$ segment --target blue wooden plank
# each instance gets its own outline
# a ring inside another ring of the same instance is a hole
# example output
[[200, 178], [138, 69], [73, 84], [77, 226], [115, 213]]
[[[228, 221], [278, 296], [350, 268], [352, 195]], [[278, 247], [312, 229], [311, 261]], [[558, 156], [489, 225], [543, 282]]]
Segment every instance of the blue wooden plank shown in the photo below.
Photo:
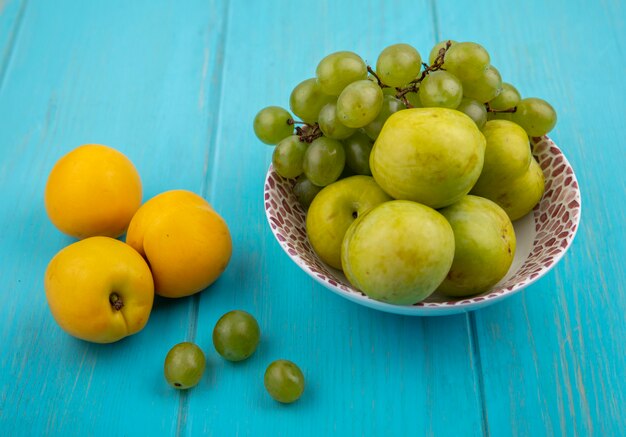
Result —
[[[185, 431], [187, 435], [271, 434], [282, 435], [383, 435], [387, 434], [482, 435], [482, 417], [479, 385], [466, 316], [422, 320], [379, 313], [345, 301], [315, 283], [290, 261], [274, 240], [263, 213], [262, 184], [273, 151], [255, 138], [250, 125], [257, 110], [268, 105], [287, 105], [291, 88], [304, 79], [313, 76], [316, 64], [325, 55], [337, 50], [355, 50], [373, 64], [379, 51], [388, 44], [400, 41], [413, 43], [426, 54], [435, 41], [429, 2], [399, 1], [394, 7], [381, 9], [377, 2], [306, 2], [296, 9], [281, 1], [273, 4], [233, 1], [229, 7], [222, 90], [213, 167], [209, 173], [207, 197], [229, 223], [234, 242], [233, 260], [221, 279], [200, 296], [196, 341], [209, 352], [209, 385], [190, 391]], [[225, 362], [214, 352], [211, 341], [212, 328], [222, 313], [239, 307], [257, 316], [263, 333], [258, 352], [246, 362], [235, 364]], [[263, 372], [272, 359], [289, 358], [301, 366], [308, 380], [303, 399], [287, 407], [273, 402], [263, 388]]]
[[624, 265], [626, 233], [623, 223], [626, 218], [624, 168], [626, 164], [626, 141], [622, 135], [625, 87], [623, 79], [625, 60], [623, 51], [626, 35], [623, 25], [626, 15], [623, 1], [596, 2], [486, 2], [478, 9], [473, 2], [459, 1], [437, 2], [441, 38], [479, 41], [488, 48], [504, 79], [518, 86], [523, 95], [542, 97], [553, 103], [559, 114], [558, 125], [551, 135], [572, 162], [580, 182], [583, 198], [583, 216], [579, 234], [571, 250], [553, 272], [523, 293], [503, 303], [476, 313], [474, 323], [480, 351], [485, 391], [485, 402], [490, 434], [498, 435], [623, 435], [626, 424], [623, 412], [626, 407], [626, 357], [624, 353], [626, 295]]
[[205, 179], [210, 119], [215, 113], [211, 67], [221, 62], [217, 57], [224, 7], [222, 2], [193, 1], [182, 8], [178, 2], [65, 1], [61, 2], [29, 2], [0, 91], [0, 196], [1, 200], [0, 221], [4, 234], [0, 250], [0, 286], [6, 299], [0, 307], [0, 427], [2, 435], [95, 435], [156, 435], [176, 433], [181, 396], [165, 384], [161, 370], [168, 348], [186, 338], [193, 300], [157, 301], [148, 325], [142, 333], [113, 345], [93, 345], [70, 338], [57, 327], [48, 310], [43, 289], [44, 269], [52, 256], [72, 240], [61, 235], [47, 220], [43, 204], [43, 190], [50, 168], [59, 157], [81, 143], [92, 142], [107, 144], [124, 152], [135, 163], [143, 179], [145, 199], [165, 189], [184, 188], [200, 192]]
[[23, 16], [25, 11], [26, 1], [22, 0], [0, 0], [0, 86], [2, 78], [10, 61], [15, 40], [20, 30]]
[[[0, 84], [0, 224], [6, 233], [0, 248], [0, 286], [8, 297], [0, 308], [0, 430], [9, 435], [29, 433], [146, 435], [178, 432], [216, 434], [293, 433], [475, 435], [591, 434], [618, 435], [624, 426], [626, 364], [623, 352], [625, 295], [623, 262], [624, 220], [624, 139], [620, 136], [624, 89], [624, 7], [618, 1], [589, 4], [525, 2], [513, 5], [496, 2], [399, 2], [385, 9], [372, 2], [309, 2], [296, 9], [287, 2], [257, 5], [235, 0], [227, 12], [224, 2], [167, 3], [137, 2], [29, 2], [27, 7], [14, 0], [0, 3], [0, 47], [6, 68]], [[285, 257], [269, 232], [262, 212], [262, 179], [272, 152], [251, 134], [250, 120], [262, 105], [286, 104], [291, 87], [312, 74], [316, 61], [333, 50], [354, 49], [372, 62], [384, 45], [402, 40], [413, 43], [425, 54], [434, 41], [446, 37], [484, 42], [502, 73], [525, 93], [545, 97], [556, 105], [561, 118], [553, 136], [574, 164], [583, 188], [584, 218], [576, 245], [556, 270], [525, 293], [468, 318], [414, 319], [376, 313], [342, 300], [316, 285]], [[223, 278], [198, 298], [158, 302], [146, 331], [117, 345], [98, 346], [72, 340], [58, 329], [47, 312], [41, 278], [49, 257], [69, 241], [48, 224], [41, 201], [47, 173], [59, 155], [87, 140], [114, 145], [130, 156], [143, 175], [146, 197], [169, 188], [185, 188], [204, 193], [229, 222], [235, 242], [234, 258]], [[246, 308], [258, 317], [264, 333], [258, 354], [236, 366], [219, 359], [211, 347], [211, 330], [219, 315], [233, 308]], [[195, 339], [209, 354], [208, 374], [201, 386], [180, 397], [162, 381], [161, 364], [168, 347], [186, 337]], [[308, 391], [299, 403], [285, 407], [273, 403], [262, 390], [262, 372], [268, 363], [279, 356], [296, 360], [308, 376]], [[602, 67], [585, 72], [586, 64]]]

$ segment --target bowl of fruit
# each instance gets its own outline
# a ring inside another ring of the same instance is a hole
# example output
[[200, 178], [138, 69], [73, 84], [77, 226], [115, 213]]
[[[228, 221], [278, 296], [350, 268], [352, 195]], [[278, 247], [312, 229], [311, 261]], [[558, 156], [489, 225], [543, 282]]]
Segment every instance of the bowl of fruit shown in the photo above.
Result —
[[444, 41], [433, 47], [426, 65], [416, 49], [406, 44], [395, 44], [381, 51], [374, 70], [353, 52], [336, 52], [320, 60], [314, 77], [297, 84], [290, 97], [290, 112], [275, 105], [262, 109], [254, 119], [254, 129], [259, 140], [276, 146], [265, 180], [264, 199], [268, 224], [280, 246], [299, 267], [328, 289], [352, 301], [379, 310], [408, 315], [444, 315], [474, 310], [501, 300], [527, 287], [551, 270], [571, 246], [582, 214], [580, 192], [574, 171], [560, 148], [546, 135], [556, 124], [556, 111], [541, 98], [522, 98], [513, 85], [503, 82], [485, 49], [477, 43]]

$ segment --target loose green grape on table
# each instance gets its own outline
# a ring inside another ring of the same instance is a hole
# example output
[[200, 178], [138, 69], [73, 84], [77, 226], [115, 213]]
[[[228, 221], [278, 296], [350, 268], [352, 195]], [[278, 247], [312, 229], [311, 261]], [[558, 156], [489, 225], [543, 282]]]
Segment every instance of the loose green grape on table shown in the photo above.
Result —
[[264, 377], [264, 384], [267, 391], [276, 401], [283, 403], [293, 403], [301, 397], [305, 388], [305, 381], [303, 373], [296, 364], [288, 360], [281, 359], [273, 362], [267, 367]]
[[205, 356], [202, 350], [195, 344], [188, 342], [184, 342], [176, 345], [169, 351], [165, 359], [164, 368], [164, 374], [167, 381], [171, 386], [177, 389], [187, 389], [196, 386], [200, 381], [204, 372], [206, 364]]
[[230, 361], [241, 361], [246, 359], [254, 353], [258, 345], [260, 338], [260, 328], [255, 318], [250, 314], [241, 310], [233, 310], [223, 315], [216, 324], [213, 331], [213, 343], [216, 350], [222, 357]]

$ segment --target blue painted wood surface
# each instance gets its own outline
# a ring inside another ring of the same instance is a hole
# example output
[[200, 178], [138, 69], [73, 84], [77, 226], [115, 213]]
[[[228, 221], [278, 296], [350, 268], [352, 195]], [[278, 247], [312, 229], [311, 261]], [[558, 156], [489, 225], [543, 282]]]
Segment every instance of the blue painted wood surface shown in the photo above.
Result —
[[[400, 0], [392, 2], [270, 1], [84, 1], [0, 0], [0, 277], [0, 434], [5, 435], [389, 435], [623, 435], [626, 428], [626, 295], [624, 266], [626, 235], [626, 141], [623, 134], [626, 61], [625, 5], [618, 0], [598, 2]], [[265, 222], [261, 185], [273, 150], [254, 138], [250, 122], [258, 109], [271, 104], [286, 105], [292, 86], [313, 74], [319, 58], [337, 49], [355, 50], [372, 63], [384, 46], [399, 41], [413, 43], [425, 56], [435, 42], [444, 38], [479, 41], [489, 49], [495, 66], [524, 93], [552, 101], [560, 116], [552, 136], [574, 165], [583, 193], [583, 216], [579, 234], [570, 252], [550, 274], [524, 292], [490, 308], [467, 315], [422, 319], [382, 314], [347, 302], [315, 284], [283, 254]], [[63, 236], [48, 222], [43, 205], [43, 188], [52, 165], [62, 154], [87, 141], [108, 144], [126, 153], [141, 171], [146, 199], [166, 189], [185, 188], [204, 195], [227, 220], [234, 239], [233, 259], [220, 281], [198, 296], [173, 301], [158, 299], [146, 329], [114, 345], [93, 345], [70, 338], [56, 326], [48, 310], [43, 289], [43, 274], [50, 257], [73, 240]], [[260, 348], [252, 358], [236, 365], [219, 359], [210, 342], [213, 325], [224, 312], [240, 307], [256, 315], [263, 333]], [[196, 341], [208, 355], [208, 368], [201, 385], [185, 394], [169, 389], [162, 377], [162, 362], [171, 345], [184, 340]], [[262, 375], [267, 364], [278, 357], [297, 361], [307, 376], [307, 390], [299, 402], [288, 407], [274, 403], [263, 390]]]

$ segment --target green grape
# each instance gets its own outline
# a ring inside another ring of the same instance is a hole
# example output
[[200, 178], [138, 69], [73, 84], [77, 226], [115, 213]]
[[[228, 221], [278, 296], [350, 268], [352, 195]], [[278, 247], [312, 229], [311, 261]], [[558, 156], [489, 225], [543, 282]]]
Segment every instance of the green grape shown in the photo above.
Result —
[[290, 107], [293, 113], [303, 121], [311, 124], [317, 121], [319, 113], [322, 107], [328, 103], [333, 102], [334, 98], [322, 92], [320, 86], [315, 78], [311, 78], [303, 81], [295, 87], [290, 96]]
[[460, 104], [463, 96], [463, 87], [460, 80], [452, 74], [442, 70], [438, 70], [427, 75], [421, 83], [419, 89], [419, 97], [421, 102], [424, 107], [442, 107], [454, 109]]
[[419, 74], [421, 67], [421, 57], [418, 51], [413, 47], [407, 44], [395, 44], [385, 48], [380, 54], [376, 63], [376, 72], [381, 81], [385, 84], [392, 87], [400, 87], [415, 79]]
[[520, 125], [526, 131], [529, 136], [536, 137], [542, 136], [550, 132], [557, 122], [557, 115], [555, 110], [549, 103], [542, 99], [536, 98], [524, 98], [516, 105], [517, 109], [512, 115], [512, 121]]
[[421, 101], [419, 94], [419, 92], [410, 92], [405, 95], [405, 96], [410, 105], [414, 108], [419, 108], [424, 107], [424, 106]]
[[292, 117], [288, 111], [280, 107], [274, 106], [269, 106], [259, 111], [254, 119], [253, 126], [256, 136], [264, 143], [272, 145], [276, 144], [293, 133], [294, 129], [288, 122]]
[[347, 85], [358, 80], [362, 80], [367, 78], [367, 67], [362, 58], [355, 53], [347, 51], [339, 51], [331, 54], [322, 59], [318, 65], [316, 71], [316, 76], [322, 91], [328, 95], [334, 96], [338, 96]]
[[383, 104], [381, 109], [376, 118], [371, 122], [362, 128], [365, 133], [373, 140], [377, 138], [385, 122], [393, 113], [406, 108], [406, 106], [398, 99], [389, 95], [385, 95], [383, 98]]
[[450, 41], [452, 45], [456, 43], [456, 41], [450, 40], [443, 40], [435, 45], [432, 49], [429, 55], [429, 65], [435, 64], [434, 63], [439, 54], [439, 50], [445, 47], [448, 41]]
[[165, 359], [164, 368], [164, 374], [167, 381], [171, 386], [177, 389], [188, 389], [198, 384], [204, 372], [206, 363], [205, 355], [197, 345], [188, 342], [184, 342], [176, 345], [169, 351]]
[[496, 97], [489, 101], [489, 105], [491, 109], [498, 110], [504, 110], [509, 109], [515, 107], [520, 100], [521, 96], [517, 89], [512, 85], [503, 81], [502, 86], [502, 90]]
[[450, 73], [454, 75], [463, 82], [473, 80], [479, 78], [490, 62], [490, 57], [487, 51], [481, 45], [471, 42], [460, 42], [452, 45], [446, 53], [444, 61], [444, 68]]
[[384, 87], [386, 88], [382, 88], [383, 95], [385, 96], [387, 95], [394, 96], [394, 98], [397, 93], [397, 92], [396, 88], [392, 87]]
[[464, 113], [470, 117], [476, 124], [479, 129], [482, 129], [487, 120], [487, 112], [485, 106], [481, 103], [475, 100], [467, 98], [463, 98], [460, 104], [456, 109], [459, 111]]
[[345, 164], [345, 153], [343, 145], [339, 141], [325, 137], [320, 137], [313, 141], [307, 149], [304, 156], [303, 166], [306, 177], [314, 184], [321, 187], [325, 186], [337, 180], [341, 174]]
[[258, 323], [252, 315], [244, 311], [238, 310], [234, 310], [225, 314], [219, 319], [214, 328], [212, 338], [215, 349], [225, 359], [231, 361], [241, 361], [252, 355], [256, 349], [260, 339], [260, 329]]
[[361, 132], [356, 132], [354, 135], [343, 141], [345, 150], [346, 160], [346, 166], [356, 174], [359, 175], [372, 175], [369, 164], [370, 156], [373, 144], [368, 136]]
[[341, 93], [337, 101], [337, 112], [340, 122], [348, 127], [357, 128], [365, 126], [376, 118], [382, 106], [383, 98], [383, 94], [381, 88], [376, 84], [367, 80], [359, 80], [348, 85]]
[[465, 96], [483, 103], [487, 102], [495, 98], [499, 94], [502, 89], [502, 80], [499, 72], [494, 66], [488, 66], [477, 79], [463, 82], [463, 92]]
[[272, 161], [274, 169], [279, 175], [285, 178], [294, 178], [303, 173], [303, 158], [308, 145], [308, 144], [301, 141], [298, 135], [291, 135], [280, 142], [273, 151]]
[[307, 210], [315, 197], [321, 190], [322, 188], [315, 185], [307, 179], [306, 175], [302, 174], [298, 178], [293, 188], [293, 191], [298, 201], [305, 211]]
[[272, 398], [281, 403], [290, 403], [294, 402], [300, 398], [305, 388], [305, 380], [302, 372], [297, 365], [290, 361], [286, 360], [276, 360], [268, 366], [264, 375], [264, 384], [266, 389]]
[[320, 111], [318, 119], [319, 126], [324, 135], [333, 139], [344, 139], [352, 135], [355, 131], [355, 129], [344, 126], [339, 120], [337, 116], [337, 108], [335, 103], [327, 103]]
[[341, 174], [338, 179], [339, 180], [352, 176], [356, 175], [356, 173], [349, 167], [346, 164]]

